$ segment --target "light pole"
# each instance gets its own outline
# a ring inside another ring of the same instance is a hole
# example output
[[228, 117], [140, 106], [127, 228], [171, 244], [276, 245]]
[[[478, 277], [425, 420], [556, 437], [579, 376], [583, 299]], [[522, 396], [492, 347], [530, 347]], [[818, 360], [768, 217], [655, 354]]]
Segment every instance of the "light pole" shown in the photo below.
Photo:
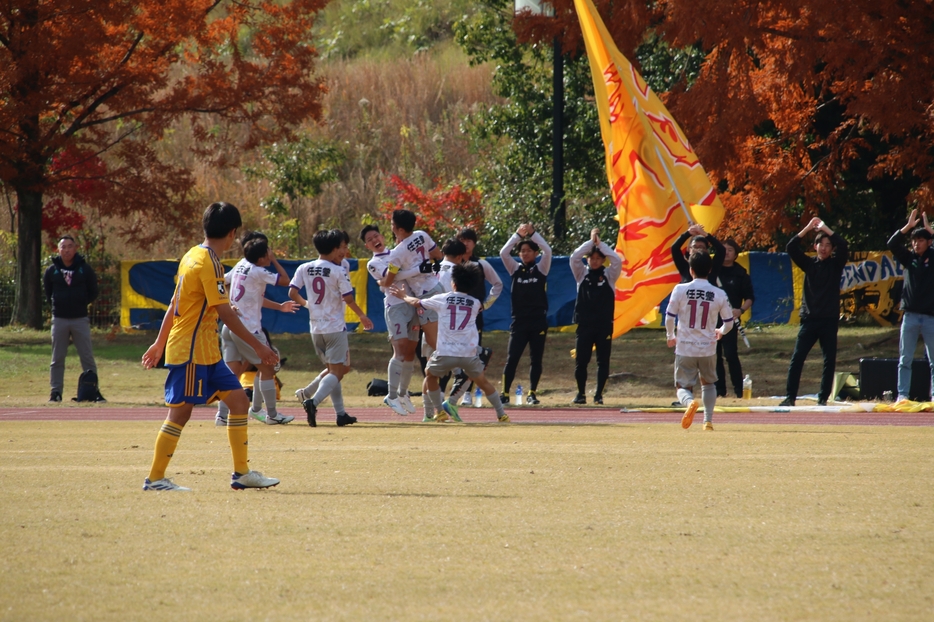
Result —
[[[555, 238], [563, 241], [566, 231], [566, 206], [564, 192], [563, 136], [564, 128], [563, 56], [560, 38], [556, 35], [553, 41], [553, 133], [552, 148], [553, 154], [552, 191], [550, 209], [553, 220]], [[554, 16], [554, 9], [550, 2], [539, 0], [514, 0], [515, 14], [527, 10], [533, 15]]]

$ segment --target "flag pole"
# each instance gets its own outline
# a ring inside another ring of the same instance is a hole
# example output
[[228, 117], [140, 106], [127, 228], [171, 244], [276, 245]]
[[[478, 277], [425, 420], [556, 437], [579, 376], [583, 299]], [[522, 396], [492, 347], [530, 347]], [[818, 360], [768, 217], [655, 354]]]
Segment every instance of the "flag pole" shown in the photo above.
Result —
[[663, 168], [668, 179], [675, 193], [689, 223], [691, 225], [695, 224], [688, 209], [668, 168], [656, 144], [654, 148], [658, 159]]

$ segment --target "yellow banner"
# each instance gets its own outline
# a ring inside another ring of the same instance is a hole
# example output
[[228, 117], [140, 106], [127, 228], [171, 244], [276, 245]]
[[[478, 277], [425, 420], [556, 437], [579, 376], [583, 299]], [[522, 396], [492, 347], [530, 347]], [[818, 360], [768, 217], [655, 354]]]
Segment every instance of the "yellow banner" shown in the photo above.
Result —
[[632, 65], [617, 49], [591, 0], [574, 0], [587, 49], [605, 148], [607, 174], [620, 225], [616, 249], [623, 259], [622, 273], [617, 283], [614, 337], [623, 334], [641, 322], [652, 320], [657, 306], [681, 279], [670, 254], [670, 245], [692, 223], [702, 224], [708, 232], [714, 232], [722, 220], [723, 207], [682, 130]]

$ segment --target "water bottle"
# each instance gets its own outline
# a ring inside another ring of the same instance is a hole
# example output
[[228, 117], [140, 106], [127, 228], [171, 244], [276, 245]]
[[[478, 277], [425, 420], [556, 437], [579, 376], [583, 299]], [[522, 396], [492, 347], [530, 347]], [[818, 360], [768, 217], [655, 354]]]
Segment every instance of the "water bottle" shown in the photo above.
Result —
[[747, 374], [743, 380], [743, 399], [747, 400], [752, 399], [752, 383], [751, 376]]
[[514, 397], [514, 406], [521, 406], [523, 399], [523, 389], [521, 384], [517, 386]]
[[473, 403], [473, 408], [482, 408], [482, 402], [483, 394], [481, 388], [477, 387], [474, 394]]

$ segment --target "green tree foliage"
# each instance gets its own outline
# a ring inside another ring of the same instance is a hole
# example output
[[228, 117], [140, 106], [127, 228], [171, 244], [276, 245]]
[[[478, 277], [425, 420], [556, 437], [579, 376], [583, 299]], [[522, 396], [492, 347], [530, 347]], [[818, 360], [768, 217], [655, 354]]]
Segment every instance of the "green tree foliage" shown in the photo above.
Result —
[[247, 178], [253, 180], [266, 180], [273, 190], [263, 201], [261, 205], [268, 213], [267, 221], [270, 225], [266, 233], [275, 247], [280, 248], [284, 246], [289, 256], [303, 257], [303, 250], [300, 225], [306, 206], [302, 200], [319, 195], [327, 183], [335, 181], [338, 176], [338, 170], [345, 160], [343, 152], [333, 144], [313, 140], [306, 135], [295, 141], [275, 143], [262, 148], [263, 161], [255, 166], [243, 167]]
[[[472, 115], [464, 124], [478, 152], [485, 155], [484, 165], [475, 172], [475, 183], [483, 191], [488, 210], [484, 234], [491, 246], [504, 242], [521, 222], [532, 222], [548, 236], [552, 233], [553, 222], [550, 205], [552, 186], [552, 96], [553, 46], [539, 43], [521, 45], [513, 30], [513, 2], [509, 0], [482, 0], [479, 11], [455, 25], [456, 38], [474, 64], [488, 62], [495, 63], [494, 90], [507, 102]], [[598, 227], [612, 240], [618, 225], [615, 219], [616, 210], [610, 198], [603, 148], [588, 59], [577, 49], [571, 49], [564, 57], [565, 127], [564, 139], [565, 189], [567, 205], [567, 235], [564, 241], [554, 240], [556, 252], [567, 253], [588, 237], [593, 227]], [[695, 46], [675, 51], [652, 33], [648, 33], [637, 53], [647, 80], [654, 89], [664, 91], [679, 82], [688, 82], [696, 76], [703, 56]]]

